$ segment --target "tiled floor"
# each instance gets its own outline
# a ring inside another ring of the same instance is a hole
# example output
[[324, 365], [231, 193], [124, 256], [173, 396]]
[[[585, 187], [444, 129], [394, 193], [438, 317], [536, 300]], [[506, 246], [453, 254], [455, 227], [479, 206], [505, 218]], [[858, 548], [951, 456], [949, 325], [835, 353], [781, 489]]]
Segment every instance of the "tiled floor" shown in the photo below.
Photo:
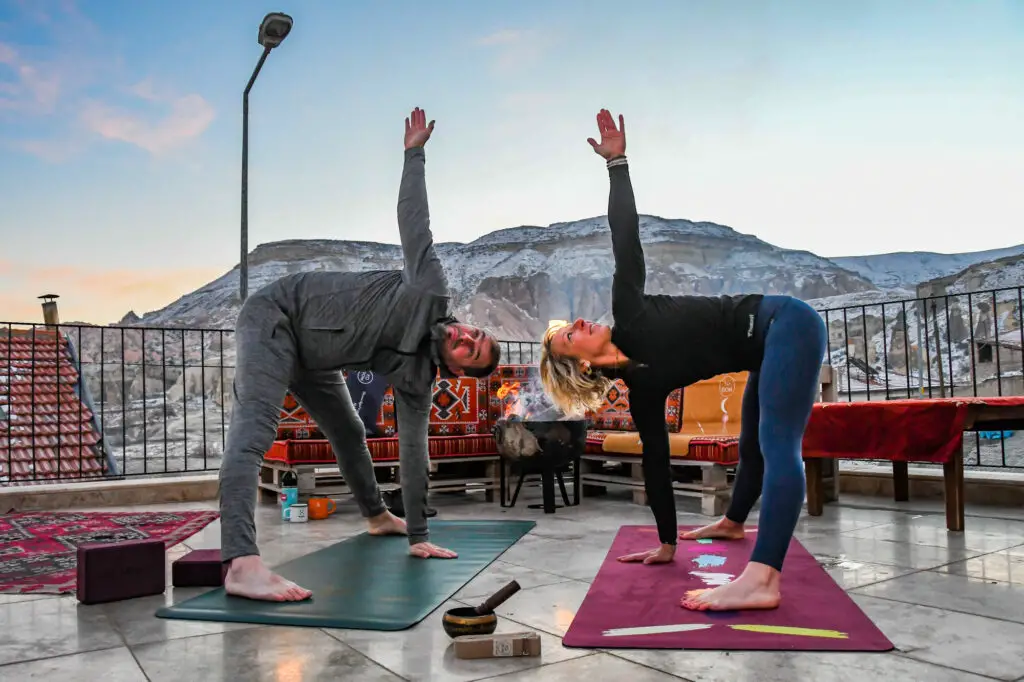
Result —
[[[14, 681], [57, 678], [119, 682], [145, 680], [182, 682], [340, 680], [375, 682], [406, 680], [464, 681], [497, 678], [498, 682], [599, 680], [660, 681], [808, 680], [861, 682], [874, 673], [888, 680], [947, 681], [1024, 679], [1024, 511], [986, 507], [970, 508], [965, 534], [947, 534], [940, 504], [917, 502], [894, 504], [883, 499], [845, 497], [841, 505], [828, 505], [823, 518], [802, 517], [797, 534], [806, 547], [830, 567], [830, 572], [898, 647], [889, 654], [838, 654], [624, 650], [596, 651], [563, 648], [560, 642], [621, 523], [651, 523], [648, 510], [619, 499], [595, 498], [549, 517], [520, 505], [513, 510], [438, 495], [434, 500], [444, 518], [532, 518], [539, 526], [440, 609], [461, 603], [472, 604], [515, 577], [524, 589], [500, 609], [500, 631], [530, 629], [542, 632], [543, 656], [537, 659], [463, 661], [454, 658], [435, 613], [408, 631], [395, 633], [221, 624], [157, 619], [153, 614], [158, 605], [179, 601], [199, 591], [168, 588], [164, 596], [92, 607], [79, 606], [74, 597], [0, 596], [0, 679]], [[344, 503], [332, 519], [301, 526], [281, 524], [275, 508], [268, 505], [259, 512], [261, 547], [272, 564], [286, 561], [364, 530], [352, 506]], [[217, 547], [220, 529], [216, 523], [170, 552], [169, 561], [192, 548]], [[680, 523], [703, 522], [703, 516], [680, 512]], [[681, 510], [694, 509], [690, 502], [680, 499]]]

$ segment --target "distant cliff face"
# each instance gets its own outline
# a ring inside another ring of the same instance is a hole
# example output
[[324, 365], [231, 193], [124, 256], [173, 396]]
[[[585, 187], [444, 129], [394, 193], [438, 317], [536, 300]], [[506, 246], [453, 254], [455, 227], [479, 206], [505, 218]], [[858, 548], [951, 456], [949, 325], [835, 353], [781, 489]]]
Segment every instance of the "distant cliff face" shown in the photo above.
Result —
[[[1019, 373], [1020, 307], [1015, 289], [996, 295], [950, 296], [948, 322], [944, 306], [925, 320], [919, 305], [891, 302], [914, 297], [917, 286], [951, 294], [1024, 285], [1024, 246], [972, 254], [903, 254], [827, 259], [805, 252], [782, 249], [720, 225], [640, 216], [647, 268], [647, 292], [677, 294], [781, 293], [801, 297], [819, 309], [849, 307], [828, 316], [830, 360], [838, 369], [839, 390], [911, 386], [952, 376], [963, 384], [991, 379], [998, 371]], [[580, 316], [608, 322], [613, 261], [607, 220], [600, 217], [542, 227], [520, 227], [493, 232], [468, 244], [438, 243], [438, 252], [448, 276], [456, 316], [494, 331], [501, 339], [537, 341], [550, 319]], [[103, 422], [109, 439], [145, 444], [147, 427], [154, 439], [163, 433], [162, 416], [168, 414], [173, 430], [202, 423], [210, 405], [231, 405], [230, 370], [235, 360], [234, 337], [231, 333], [90, 327], [77, 331], [74, 339], [95, 399], [108, 405]], [[402, 268], [402, 254], [399, 245], [320, 240], [293, 240], [259, 246], [250, 256], [250, 292], [290, 273], [313, 270], [365, 270]], [[129, 312], [119, 326], [233, 329], [239, 305], [237, 268], [158, 311], [139, 316]], [[972, 331], [976, 339], [1008, 338], [1001, 365], [980, 363], [967, 340]], [[528, 355], [504, 359], [531, 362]], [[108, 407], [123, 403], [129, 411]]]
[[[436, 245], [449, 281], [456, 315], [465, 321], [489, 327], [502, 338], [514, 340], [538, 340], [549, 319], [577, 317], [607, 320], [610, 308], [610, 289], [614, 267], [607, 221], [602, 217], [542, 227], [522, 227], [496, 231], [467, 244], [443, 243]], [[809, 300], [854, 292], [877, 291], [877, 286], [864, 277], [829, 260], [805, 252], [782, 249], [720, 225], [641, 216], [641, 231], [647, 266], [647, 290], [652, 293], [683, 294], [784, 293]], [[258, 246], [249, 259], [250, 292], [284, 275], [297, 271], [397, 269], [402, 267], [402, 254], [398, 245], [320, 240], [294, 240]], [[232, 327], [238, 308], [238, 272], [237, 268], [161, 310], [143, 316], [144, 324], [213, 327]]]
[[881, 254], [869, 256], [837, 257], [830, 260], [841, 266], [857, 273], [883, 289], [902, 289], [914, 291], [917, 285], [927, 281], [946, 278], [976, 265], [1024, 255], [1024, 244], [1013, 247], [977, 252], [950, 254], [944, 254], [925, 252], [908, 252]]

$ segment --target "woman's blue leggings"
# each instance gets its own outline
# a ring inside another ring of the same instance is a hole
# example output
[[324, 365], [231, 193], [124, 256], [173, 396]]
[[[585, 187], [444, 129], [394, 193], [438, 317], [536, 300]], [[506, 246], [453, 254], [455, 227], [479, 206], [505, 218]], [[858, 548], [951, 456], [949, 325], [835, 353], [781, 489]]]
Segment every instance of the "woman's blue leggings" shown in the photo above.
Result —
[[780, 571], [802, 508], [806, 486], [802, 456], [802, 440], [819, 388], [819, 377], [827, 342], [825, 325], [818, 313], [803, 301], [785, 296], [765, 296], [758, 311], [755, 333], [765, 335], [764, 355], [760, 369], [750, 373], [742, 401], [739, 465], [727, 518], [738, 523], [744, 522], [758, 498], [762, 497], [756, 542], [750, 561], [765, 564]]

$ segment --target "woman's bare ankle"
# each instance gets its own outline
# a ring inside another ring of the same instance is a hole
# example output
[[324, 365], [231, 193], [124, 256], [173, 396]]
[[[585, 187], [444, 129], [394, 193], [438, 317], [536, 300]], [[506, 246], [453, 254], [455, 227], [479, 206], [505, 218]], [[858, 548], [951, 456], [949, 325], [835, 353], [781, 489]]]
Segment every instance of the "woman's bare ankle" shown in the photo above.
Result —
[[776, 569], [766, 564], [750, 561], [741, 574], [740, 578], [744, 578], [762, 585], [778, 588], [781, 581], [781, 573]]

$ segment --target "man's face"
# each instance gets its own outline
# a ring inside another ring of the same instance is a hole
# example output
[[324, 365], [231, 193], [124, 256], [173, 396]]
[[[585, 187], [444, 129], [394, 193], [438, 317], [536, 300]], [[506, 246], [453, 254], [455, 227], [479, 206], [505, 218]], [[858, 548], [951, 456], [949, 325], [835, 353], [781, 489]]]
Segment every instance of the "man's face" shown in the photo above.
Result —
[[493, 356], [493, 342], [489, 335], [479, 328], [459, 323], [454, 323], [447, 326], [442, 355], [450, 370], [457, 375], [463, 375], [466, 368], [486, 367], [491, 363]]

